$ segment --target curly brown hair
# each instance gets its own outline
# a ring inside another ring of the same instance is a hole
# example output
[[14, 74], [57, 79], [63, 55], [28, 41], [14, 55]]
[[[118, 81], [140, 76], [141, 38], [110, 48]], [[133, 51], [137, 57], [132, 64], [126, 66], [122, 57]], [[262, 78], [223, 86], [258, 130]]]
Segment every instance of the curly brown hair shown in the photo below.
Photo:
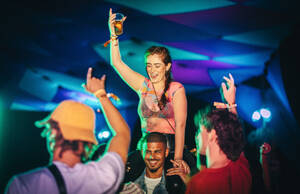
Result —
[[[71, 141], [64, 139], [64, 138], [61, 132], [59, 125], [59, 123], [52, 119], [51, 118], [48, 122], [50, 125], [51, 129], [53, 129], [57, 131], [55, 138], [55, 147], [61, 146], [60, 147], [62, 148], [59, 154], [59, 157], [62, 157], [63, 152], [64, 152], [67, 150], [71, 150], [75, 152], [79, 149], [79, 142], [83, 142], [83, 146], [85, 147], [92, 143], [90, 143], [85, 141], [81, 141], [77, 140]], [[87, 159], [84, 152], [86, 151], [84, 150], [80, 155], [83, 161], [87, 160]]]
[[199, 111], [195, 116], [194, 120], [196, 126], [203, 125], [209, 133], [213, 128], [216, 132], [217, 136], [217, 140], [220, 148], [226, 155], [230, 160], [235, 161], [238, 159], [243, 150], [245, 145], [245, 141], [243, 129], [238, 117], [234, 114], [230, 112], [226, 109], [214, 109], [214, 110], [209, 107]]

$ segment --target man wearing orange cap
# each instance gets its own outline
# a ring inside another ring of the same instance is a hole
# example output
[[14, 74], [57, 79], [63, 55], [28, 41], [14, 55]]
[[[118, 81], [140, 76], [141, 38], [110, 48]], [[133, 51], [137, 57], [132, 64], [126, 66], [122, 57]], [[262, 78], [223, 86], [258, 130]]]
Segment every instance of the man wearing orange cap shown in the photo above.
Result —
[[36, 123], [36, 125], [46, 127], [41, 135], [47, 139], [47, 147], [50, 154], [50, 166], [39, 168], [29, 172], [13, 177], [6, 190], [6, 193], [52, 193], [111, 193], [115, 193], [124, 176], [124, 165], [127, 159], [128, 149], [130, 141], [130, 131], [127, 124], [119, 112], [113, 105], [106, 94], [104, 85], [105, 81], [105, 75], [100, 79], [91, 77], [92, 69], [90, 68], [87, 75], [87, 83], [84, 87], [99, 99], [103, 111], [107, 119], [108, 123], [115, 135], [111, 140], [107, 148], [107, 152], [102, 158], [97, 161], [91, 161], [87, 163], [82, 163], [90, 158], [98, 143], [95, 137], [95, 112], [89, 107], [79, 102], [71, 100], [66, 100], [60, 103], [56, 109], [45, 119]]

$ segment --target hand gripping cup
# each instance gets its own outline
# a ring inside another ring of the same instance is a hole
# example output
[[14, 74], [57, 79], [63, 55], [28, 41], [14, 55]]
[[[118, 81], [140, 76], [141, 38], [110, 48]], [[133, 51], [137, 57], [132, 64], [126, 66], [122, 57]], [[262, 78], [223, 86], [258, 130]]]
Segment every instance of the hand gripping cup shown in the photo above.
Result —
[[[114, 23], [113, 22], [114, 27], [115, 35], [118, 36], [122, 34], [123, 32], [123, 21], [124, 15], [121, 13], [116, 13], [115, 12], [116, 16]], [[111, 42], [111, 38], [110, 40], [106, 41], [103, 46], [105, 47], [109, 46], [107, 45]]]

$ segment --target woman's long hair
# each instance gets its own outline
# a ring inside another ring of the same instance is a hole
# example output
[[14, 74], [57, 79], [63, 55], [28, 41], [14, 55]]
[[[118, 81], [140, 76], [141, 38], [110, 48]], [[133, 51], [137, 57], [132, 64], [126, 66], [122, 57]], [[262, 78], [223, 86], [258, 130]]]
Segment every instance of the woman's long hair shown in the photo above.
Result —
[[[162, 59], [163, 63], [167, 66], [170, 62], [172, 65], [172, 60], [169, 52], [167, 48], [158, 46], [152, 46], [146, 50], [145, 54], [145, 58], [146, 58], [150, 55], [152, 55], [157, 54], [162, 56]], [[165, 78], [166, 76], [165, 83], [165, 87], [162, 95], [158, 103], [158, 104], [161, 110], [167, 103], [167, 98], [166, 93], [169, 88], [171, 81], [172, 83], [171, 70], [171, 66], [165, 73]], [[147, 75], [148, 73], [146, 69]]]

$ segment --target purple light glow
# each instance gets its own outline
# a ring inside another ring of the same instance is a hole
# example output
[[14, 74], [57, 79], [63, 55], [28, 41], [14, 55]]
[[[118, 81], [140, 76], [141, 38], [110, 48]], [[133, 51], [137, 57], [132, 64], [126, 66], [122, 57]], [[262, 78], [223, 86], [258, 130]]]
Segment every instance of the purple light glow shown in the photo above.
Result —
[[208, 72], [209, 67], [210, 68], [214, 69], [215, 68], [222, 68], [226, 69], [227, 68], [232, 68], [236, 66], [234, 66], [226, 63], [209, 60], [177, 60], [173, 62], [172, 70], [174, 79], [185, 84], [196, 84], [210, 86], [215, 86], [215, 84], [211, 78]]
[[180, 66], [180, 64], [184, 64], [187, 68], [197, 69], [216, 68], [223, 68], [221, 69], [230, 68], [234, 68], [238, 66], [233, 65], [228, 63], [211, 60], [175, 60], [174, 62], [173, 60], [173, 65], [178, 66]]
[[212, 57], [230, 56], [235, 55], [239, 55], [269, 50], [269, 48], [253, 45], [245, 44], [227, 40], [223, 40], [217, 37], [216, 38], [204, 39], [203, 40], [179, 42], [161, 42], [166, 45], [170, 46], [193, 52]]
[[173, 65], [172, 71], [174, 79], [174, 80], [178, 81], [184, 84], [196, 84], [209, 86], [213, 86], [214, 84], [209, 75], [207, 71], [207, 69], [193, 69], [187, 68], [174, 64]]

